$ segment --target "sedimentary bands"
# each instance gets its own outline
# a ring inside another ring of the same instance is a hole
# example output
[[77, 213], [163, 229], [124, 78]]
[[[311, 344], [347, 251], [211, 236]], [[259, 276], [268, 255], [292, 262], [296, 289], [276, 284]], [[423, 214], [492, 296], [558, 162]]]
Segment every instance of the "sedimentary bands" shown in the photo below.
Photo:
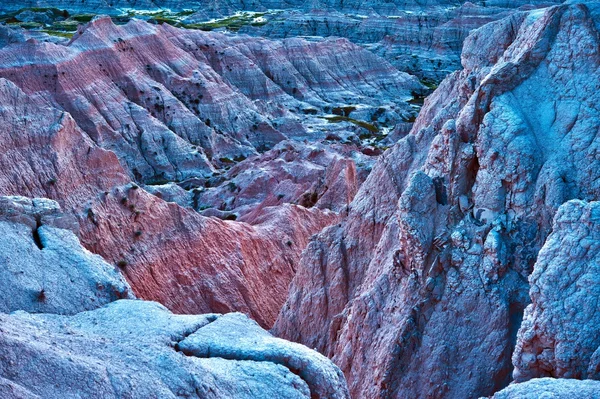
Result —
[[38, 0], [0, 4], [0, 386], [0, 398], [476, 398], [600, 398], [600, 203], [600, 3], [592, 2], [302, 2], [175, 2]]

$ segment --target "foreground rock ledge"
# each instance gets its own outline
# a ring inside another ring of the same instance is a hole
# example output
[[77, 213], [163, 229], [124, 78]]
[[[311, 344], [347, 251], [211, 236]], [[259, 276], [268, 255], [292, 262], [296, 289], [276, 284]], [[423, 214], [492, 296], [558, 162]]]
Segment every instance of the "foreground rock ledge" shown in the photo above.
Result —
[[46, 314], [31, 314], [20, 311], [0, 316], [0, 398], [149, 398], [153, 397], [166, 398], [196, 397], [209, 398], [349, 398], [346, 383], [340, 370], [325, 357], [301, 345], [274, 338], [245, 316], [238, 313], [222, 315], [173, 315], [159, 303], [134, 300], [120, 300], [102, 308], [69, 316]]
[[495, 394], [491, 399], [537, 399], [541, 398], [562, 399], [593, 399], [597, 398], [600, 391], [600, 381], [588, 380], [556, 379], [551, 378], [534, 379], [524, 383], [514, 384]]

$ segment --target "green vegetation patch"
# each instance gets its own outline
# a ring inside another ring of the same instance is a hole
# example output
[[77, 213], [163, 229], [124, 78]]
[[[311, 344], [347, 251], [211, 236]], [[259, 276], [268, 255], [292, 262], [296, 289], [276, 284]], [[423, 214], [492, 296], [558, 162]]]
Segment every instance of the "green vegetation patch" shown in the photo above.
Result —
[[326, 116], [322, 118], [326, 119], [330, 123], [334, 123], [347, 122], [351, 123], [368, 130], [370, 132], [375, 134], [379, 133], [379, 128], [373, 124], [367, 122], [354, 119], [346, 116], [337, 115], [335, 116]]
[[242, 27], [246, 25], [257, 26], [263, 26], [268, 22], [263, 18], [266, 13], [259, 13], [243, 12], [245, 13], [240, 13], [224, 18], [216, 20], [192, 24], [183, 24], [183, 27], [190, 29], [197, 29], [207, 31], [224, 28], [231, 31], [236, 32]]
[[[186, 10], [175, 12], [168, 10], [138, 10], [126, 9], [119, 15], [115, 15], [111, 17], [114, 23], [119, 25], [127, 23], [135, 17], [156, 24], [168, 24], [176, 27], [209, 31], [217, 29], [225, 29], [236, 32], [244, 26], [263, 26], [269, 22], [263, 16], [277, 12], [240, 12], [224, 18], [198, 23], [189, 23], [185, 22], [187, 18], [197, 12], [193, 10]], [[66, 10], [62, 10], [55, 8], [38, 8], [24, 8], [10, 13], [0, 14], [0, 22], [30, 30], [41, 31], [56, 36], [70, 38], [77, 29], [78, 25], [90, 22], [97, 15], [92, 13], [71, 14]], [[34, 16], [34, 21], [22, 21], [17, 18], [20, 14], [27, 11], [41, 15]]]
[[41, 31], [49, 35], [66, 38], [67, 39], [71, 39], [73, 36], [75, 32], [56, 31], [54, 30], [42, 29]]

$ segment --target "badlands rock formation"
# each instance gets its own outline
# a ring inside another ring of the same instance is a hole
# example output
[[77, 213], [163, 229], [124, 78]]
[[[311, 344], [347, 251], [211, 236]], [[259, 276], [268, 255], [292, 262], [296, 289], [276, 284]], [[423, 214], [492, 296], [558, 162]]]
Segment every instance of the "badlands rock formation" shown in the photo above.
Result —
[[[52, 198], [78, 219], [80, 237], [85, 247], [121, 268], [138, 297], [160, 301], [175, 312], [245, 311], [264, 326], [271, 326], [284, 300], [300, 254], [310, 236], [338, 219], [365, 176], [378, 149], [357, 139], [357, 133], [371, 140], [374, 132], [344, 119], [356, 112], [376, 124], [409, 118], [415, 112], [405, 101], [423, 86], [412, 76], [399, 72], [379, 58], [343, 40], [315, 43], [295, 39], [279, 42], [155, 26], [137, 20], [119, 27], [106, 18], [97, 19], [81, 29], [68, 45], [34, 41], [8, 43], [0, 52], [2, 119], [4, 152], [1, 156], [1, 194]], [[318, 116], [335, 111], [345, 124], [326, 144], [288, 156], [288, 151], [272, 153], [225, 173], [235, 160], [263, 151], [285, 139], [325, 139], [331, 123]], [[250, 197], [271, 181], [260, 178], [263, 162], [288, 163], [295, 176], [274, 174], [281, 184], [267, 195]], [[227, 219], [243, 216], [254, 226], [201, 217], [197, 212], [164, 201], [159, 197]], [[201, 193], [213, 184], [218, 186], [213, 195]], [[306, 169], [306, 178], [300, 177], [299, 167]], [[240, 178], [240, 169], [246, 170], [248, 178]], [[314, 121], [321, 129], [310, 129]], [[339, 107], [350, 102], [357, 106]]]
[[[312, 43], [299, 39], [273, 41], [174, 28], [166, 24], [158, 26], [135, 20], [118, 27], [108, 18], [99, 18], [81, 28], [68, 45], [29, 41], [0, 49], [0, 76], [12, 81], [28, 94], [42, 97], [51, 104], [68, 112], [97, 145], [115, 152], [135, 181], [153, 184], [211, 176], [219, 167], [272, 147], [286, 138], [303, 139], [325, 138], [326, 134], [314, 126], [331, 124], [323, 117], [341, 107], [340, 117], [350, 117], [355, 107], [368, 108], [363, 114], [369, 123], [386, 116], [388, 126], [414, 117], [414, 111], [407, 102], [423, 88], [415, 77], [398, 71], [385, 61], [343, 39]], [[380, 129], [375, 125], [367, 124], [374, 132]]]
[[4, 150], [0, 156], [0, 194], [50, 198], [59, 202], [65, 212], [74, 215], [79, 223], [79, 235], [85, 247], [121, 268], [136, 294], [142, 298], [158, 300], [175, 311], [195, 313], [238, 310], [246, 312], [268, 327], [274, 320], [287, 292], [287, 285], [293, 275], [299, 254], [311, 235], [337, 219], [336, 213], [292, 205], [270, 210], [272, 217], [257, 226], [202, 217], [194, 211], [160, 199], [131, 182], [114, 153], [99, 148], [78, 126], [68, 113], [49, 106], [27, 94], [3, 78], [0, 82], [0, 125], [4, 133], [1, 137]]
[[[28, 26], [40, 24], [52, 29], [72, 31], [78, 20], [87, 20], [90, 13], [106, 13], [124, 20], [130, 19], [132, 14], [159, 23], [163, 22], [207, 30], [220, 29], [229, 29], [257, 36], [277, 38], [309, 37], [313, 40], [325, 37], [343, 37], [383, 57], [401, 70], [438, 82], [451, 72], [460, 68], [460, 54], [463, 42], [470, 31], [486, 23], [506, 17], [517, 9], [530, 9], [560, 3], [555, 0], [494, 1], [486, 0], [467, 2], [454, 0], [432, 1], [330, 1], [231, 1], [201, 0], [193, 1], [167, 0], [160, 3], [161, 9], [157, 9], [155, 2], [142, 0], [121, 0], [113, 2], [90, 0], [80, 3], [69, 0], [27, 0], [0, 5], [0, 12], [11, 14], [10, 20], [21, 21]], [[38, 7], [56, 7], [53, 9], [42, 9]], [[64, 16], [62, 9], [68, 10]]]
[[176, 316], [159, 303], [131, 300], [114, 300], [133, 297], [118, 269], [83, 248], [70, 228], [78, 227], [71, 215], [61, 213], [56, 202], [46, 199], [30, 199], [23, 197], [0, 197], [0, 223], [2, 255], [0, 277], [0, 397], [7, 399], [30, 398], [100, 397], [105, 398], [193, 397], [214, 398], [349, 398], [346, 382], [340, 370], [325, 357], [301, 345], [274, 338], [241, 313]]
[[[0, 359], [0, 398], [64, 397], [369, 398], [461, 398], [600, 397], [600, 345], [597, 309], [600, 173], [598, 158], [600, 122], [600, 2], [569, 3], [538, 9], [547, 3], [497, 2], [486, 3], [381, 1], [198, 2], [165, 1], [174, 10], [139, 19], [85, 16], [71, 38], [50, 36], [39, 27], [59, 20], [71, 27], [69, 11], [20, 9], [24, 6], [69, 6], [70, 0], [28, 0], [1, 6], [15, 11], [0, 29]], [[157, 8], [151, 1], [89, 2], [71, 11], [117, 13], [116, 7]], [[437, 79], [459, 66], [463, 69], [449, 74], [421, 105], [428, 88], [414, 76]], [[160, 24], [165, 15], [177, 12], [187, 20]], [[230, 27], [227, 33], [186, 28]], [[207, 22], [241, 10], [249, 13]]]
[[528, 1], [507, 3], [483, 1], [469, 2], [427, 2], [427, 4], [407, 2], [386, 8], [371, 8], [372, 2], [358, 2], [357, 7], [348, 6], [344, 0], [342, 8], [319, 8], [297, 11], [297, 10], [265, 15], [266, 23], [257, 26], [247, 25], [241, 28], [241, 32], [278, 38], [295, 36], [344, 37], [383, 57], [401, 70], [438, 82], [444, 78], [447, 74], [460, 68], [460, 56], [462, 45], [469, 32], [487, 23], [506, 17], [520, 7], [524, 9], [554, 4], [551, 2]]
[[[561, 204], [573, 198], [592, 200], [598, 199], [597, 133], [600, 127], [598, 104], [598, 68], [600, 64], [597, 3], [558, 6], [530, 13], [518, 13], [473, 32], [466, 41], [462, 57], [463, 70], [449, 76], [426, 102], [410, 134], [382, 156], [350, 205], [349, 216], [342, 225], [327, 228], [309, 244], [274, 329], [277, 334], [316, 348], [334, 359], [346, 374], [353, 397], [429, 397], [462, 398], [491, 395], [511, 382], [511, 359], [524, 309], [529, 302], [527, 277], [531, 274], [538, 253], [551, 230], [553, 218]], [[517, 376], [586, 376], [580, 372], [590, 364], [586, 354], [578, 361], [570, 361], [573, 351], [591, 354], [597, 346], [585, 331], [541, 355], [546, 341], [561, 336], [557, 320], [534, 305], [527, 313], [516, 357]], [[585, 256], [585, 247], [568, 247], [574, 257]], [[598, 331], [591, 319], [588, 331]], [[534, 286], [532, 293], [534, 302], [539, 298]], [[569, 371], [560, 368], [567, 362]]]

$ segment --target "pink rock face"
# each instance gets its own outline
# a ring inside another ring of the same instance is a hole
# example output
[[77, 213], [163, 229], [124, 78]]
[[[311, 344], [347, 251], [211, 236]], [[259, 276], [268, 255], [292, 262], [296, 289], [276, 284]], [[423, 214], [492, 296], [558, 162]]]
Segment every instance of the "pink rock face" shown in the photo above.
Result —
[[287, 294], [287, 286], [295, 271], [297, 261], [310, 236], [338, 219], [334, 212], [291, 205], [264, 209], [270, 216], [252, 226], [245, 223], [226, 222], [201, 216], [195, 212], [164, 201], [131, 183], [114, 153], [99, 148], [82, 131], [68, 113], [49, 107], [25, 94], [12, 83], [2, 79], [0, 83], [0, 124], [3, 130], [0, 179], [2, 195], [20, 195], [51, 198], [60, 202], [64, 210], [74, 213], [79, 220], [81, 241], [87, 248], [120, 267], [139, 297], [157, 300], [179, 313], [243, 310], [266, 327], [272, 324]]
[[311, 235], [337, 220], [336, 213], [290, 205], [265, 209], [269, 216], [257, 221], [255, 225], [202, 217], [194, 211], [163, 201], [141, 189], [132, 189], [131, 185], [116, 187], [106, 195], [100, 194], [97, 200], [89, 204], [88, 214], [93, 213], [93, 223], [84, 223], [81, 232], [82, 243], [93, 252], [101, 254], [109, 261], [121, 266], [122, 271], [139, 297], [158, 301], [178, 313], [197, 313], [239, 311], [245, 312], [264, 326], [271, 326], [287, 294], [288, 285], [295, 272], [300, 253]]
[[354, 397], [417, 398], [468, 398], [491, 395], [511, 381], [511, 358], [524, 308], [529, 302], [527, 281], [539, 251], [552, 228], [552, 219], [560, 205], [572, 198], [598, 199], [600, 170], [595, 154], [598, 146], [598, 71], [600, 60], [596, 8], [579, 4], [558, 6], [528, 13], [518, 13], [474, 31], [465, 42], [462, 61], [464, 69], [449, 76], [426, 102], [410, 134], [382, 156], [350, 205], [349, 216], [340, 226], [329, 227], [309, 243], [273, 331], [283, 337], [304, 343], [331, 357], [343, 369]]
[[285, 141], [266, 153], [252, 157], [235, 165], [223, 176], [224, 182], [216, 187], [206, 188], [201, 187], [193, 190], [193, 197], [187, 201], [197, 210], [210, 208], [202, 214], [212, 214], [215, 207], [227, 214], [235, 214], [242, 217], [237, 220], [251, 221], [256, 213], [266, 206], [273, 206], [285, 203], [299, 204], [308, 208], [315, 206], [320, 209], [327, 209], [337, 212], [345, 211], [360, 186], [364, 181], [377, 157], [364, 155], [356, 145], [329, 145], [321, 143], [310, 144], [291, 141]]

